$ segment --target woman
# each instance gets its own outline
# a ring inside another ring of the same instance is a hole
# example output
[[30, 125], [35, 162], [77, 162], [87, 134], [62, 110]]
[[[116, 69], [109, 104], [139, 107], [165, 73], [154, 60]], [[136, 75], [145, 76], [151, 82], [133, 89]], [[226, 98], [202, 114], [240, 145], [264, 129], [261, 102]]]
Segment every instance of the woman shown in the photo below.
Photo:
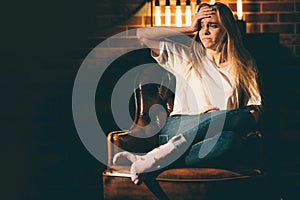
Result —
[[[159, 147], [142, 156], [137, 155], [127, 152], [120, 152], [115, 155], [113, 161], [115, 165], [125, 158], [131, 162], [131, 178], [134, 183], [139, 185], [144, 179], [143, 173], [164, 167], [180, 157], [184, 165], [191, 166], [202, 166], [211, 162], [226, 162], [225, 156], [242, 148], [241, 142], [243, 136], [249, 132], [255, 130], [261, 104], [261, 97], [257, 82], [257, 76], [255, 62], [243, 45], [240, 33], [237, 27], [231, 10], [225, 5], [221, 3], [212, 4], [201, 4], [191, 26], [185, 27], [169, 27], [143, 28], [137, 30], [137, 37], [152, 50], [152, 55], [162, 67], [172, 72], [176, 77], [176, 87], [173, 111], [168, 118], [160, 134], [160, 138], [167, 138]], [[191, 34], [196, 33], [191, 47], [165, 40], [164, 38], [178, 34]]]

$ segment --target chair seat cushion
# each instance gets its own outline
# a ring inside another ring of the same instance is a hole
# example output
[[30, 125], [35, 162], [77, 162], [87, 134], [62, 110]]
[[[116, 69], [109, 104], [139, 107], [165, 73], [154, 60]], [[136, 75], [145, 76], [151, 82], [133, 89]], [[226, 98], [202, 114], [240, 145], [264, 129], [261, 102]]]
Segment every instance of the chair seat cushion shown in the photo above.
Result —
[[[232, 171], [227, 169], [211, 168], [174, 168], [170, 169], [166, 169], [157, 175], [156, 180], [160, 181], [181, 182], [200, 182], [221, 181], [233, 179], [237, 179], [250, 178], [250, 177], [262, 175], [261, 171], [257, 169], [248, 169], [238, 170]], [[130, 177], [130, 166], [111, 166], [102, 174], [105, 176], [113, 176], [126, 177]]]
[[201, 182], [216, 181], [220, 181], [232, 179], [249, 178], [252, 176], [261, 174], [260, 170], [254, 169], [245, 170], [241, 171], [233, 171], [225, 169], [209, 168], [175, 168], [173, 169], [168, 169], [164, 171], [158, 175], [157, 180], [164, 181], [177, 181], [181, 182], [190, 181]]
[[130, 166], [110, 166], [103, 174], [103, 185], [104, 199], [110, 200], [117, 199], [139, 199], [143, 200], [164, 199], [181, 199], [192, 200], [196, 199], [209, 200], [214, 200], [225, 199], [238, 200], [269, 199], [267, 198], [262, 198], [263, 188], [264, 183], [262, 173], [258, 170], [253, 169], [240, 171], [231, 171], [226, 169], [208, 168], [179, 168], [167, 169], [158, 174], [155, 179], [149, 179], [140, 185], [133, 184], [130, 178]]

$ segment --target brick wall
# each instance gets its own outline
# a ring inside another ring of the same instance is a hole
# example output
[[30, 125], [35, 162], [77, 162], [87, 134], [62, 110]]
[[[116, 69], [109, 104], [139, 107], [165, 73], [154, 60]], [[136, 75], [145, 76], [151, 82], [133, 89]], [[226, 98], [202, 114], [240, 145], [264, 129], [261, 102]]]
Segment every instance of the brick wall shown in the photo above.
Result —
[[[267, 33], [272, 32], [280, 32], [280, 43], [284, 46], [290, 49], [291, 53], [297, 56], [300, 56], [300, 1], [298, 0], [261, 0], [253, 1], [242, 1], [245, 3], [243, 5], [245, 14], [245, 18], [244, 18], [247, 22], [247, 33], [257, 33], [263, 32]], [[230, 6], [235, 12], [236, 8], [234, 1], [229, 1]]]
[[[243, 0], [243, 18], [247, 23], [247, 33], [265, 33], [276, 32], [280, 33], [280, 43], [285, 47], [289, 49], [293, 55], [300, 57], [300, 0]], [[102, 39], [128, 29], [149, 26], [151, 23], [151, 19], [150, 15], [151, 11], [151, 6], [150, 2], [146, 3], [141, 9], [128, 19], [126, 21], [118, 20], [115, 12], [119, 9], [125, 9], [129, 12], [134, 10], [137, 7], [139, 0], [132, 0], [130, 3], [122, 1], [115, 2], [105, 1], [107, 3], [102, 3], [98, 5], [99, 9], [97, 21], [99, 30], [96, 33], [94, 37]], [[230, 7], [236, 15], [236, 1], [230, 0], [223, 0], [222, 2], [230, 6]], [[115, 21], [114, 26], [102, 28], [106, 23]], [[174, 10], [176, 1], [175, 0], [171, 0], [171, 9]], [[184, 12], [185, 1], [181, 0], [182, 4], [182, 9]], [[195, 5], [196, 0], [191, 0], [191, 6]], [[165, 2], [164, 0], [160, 0], [162, 7], [162, 9]], [[175, 16], [172, 15], [172, 21], [174, 25]], [[113, 9], [109, 9], [111, 4], [114, 4]], [[210, 2], [206, 0], [201, 2]]]

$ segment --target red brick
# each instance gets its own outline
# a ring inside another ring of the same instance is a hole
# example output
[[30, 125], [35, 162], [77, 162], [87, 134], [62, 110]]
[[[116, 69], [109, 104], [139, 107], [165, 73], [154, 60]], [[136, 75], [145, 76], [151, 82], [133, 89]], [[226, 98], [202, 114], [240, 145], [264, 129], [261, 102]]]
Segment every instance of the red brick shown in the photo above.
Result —
[[[144, 25], [151, 25], [151, 17], [149, 16], [144, 16]], [[152, 23], [154, 24], [154, 18]]]
[[175, 16], [171, 16], [171, 24], [173, 24], [173, 26], [176, 22], [176, 17]]
[[275, 14], [247, 14], [246, 17], [246, 21], [249, 22], [277, 22], [277, 15]]
[[[259, 12], [260, 10], [260, 4], [256, 3], [243, 3], [243, 11], [246, 12]], [[237, 8], [236, 3], [230, 3], [229, 6], [230, 7], [232, 11], [237, 11]]]
[[139, 16], [134, 16], [132, 17], [124, 23], [127, 25], [143, 25], [143, 17]]
[[254, 3], [250, 3], [252, 4], [243, 4], [243, 11], [248, 12], [259, 12], [260, 10], [260, 4]]
[[136, 47], [140, 46], [140, 41], [136, 38], [111, 38], [109, 42], [110, 46], [111, 47], [115, 48], [126, 47]]
[[176, 9], [176, 5], [171, 4], [170, 7], [171, 11], [175, 11]]
[[283, 3], [284, 2], [280, 3], [264, 3], [262, 9], [263, 13], [265, 11], [292, 11], [294, 10], [294, 6], [293, 3], [285, 3], [287, 2]]
[[257, 33], [261, 32], [260, 25], [254, 24], [247, 24], [247, 33]]
[[290, 33], [294, 33], [294, 25], [292, 24], [275, 24], [273, 25], [263, 25], [263, 32], [276, 32], [290, 34]]
[[280, 39], [280, 43], [282, 43], [290, 45], [300, 45], [300, 36], [295, 34], [289, 35], [283, 34], [285, 35], [281, 35]]
[[181, 12], [184, 13], [185, 13], [186, 6], [185, 5], [181, 5]]
[[237, 11], [237, 8], [236, 3], [229, 3], [228, 5], [232, 11]]
[[[95, 57], [98, 59], [103, 59], [98, 61], [104, 62], [112, 58], [117, 58], [129, 51], [130, 51], [130, 48], [95, 48]], [[94, 64], [95, 63], [92, 63], [92, 67]]]
[[[171, 16], [171, 26], [173, 24], [174, 25], [176, 21], [176, 20], [175, 16]], [[165, 16], [163, 16], [165, 15], [161, 16], [161, 22], [163, 26], [165, 23]]]
[[161, 18], [161, 23], [164, 24], [165, 24], [165, 17], [163, 15]]
[[300, 22], [300, 13], [296, 14], [280, 14], [280, 22]]

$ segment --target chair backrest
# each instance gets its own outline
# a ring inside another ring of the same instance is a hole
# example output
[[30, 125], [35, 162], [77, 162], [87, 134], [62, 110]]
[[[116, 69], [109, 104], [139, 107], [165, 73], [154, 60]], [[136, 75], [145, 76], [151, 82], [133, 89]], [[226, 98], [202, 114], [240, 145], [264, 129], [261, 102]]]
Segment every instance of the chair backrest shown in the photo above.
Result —
[[172, 112], [173, 108], [174, 97], [175, 85], [175, 76], [171, 73], [160, 67], [156, 64], [144, 70], [136, 76], [134, 83], [134, 88], [136, 88], [134, 92], [135, 113], [134, 114], [134, 123], [130, 129], [134, 129], [137, 125], [143, 127], [151, 124], [152, 131], [157, 128], [161, 128], [167, 116]]

